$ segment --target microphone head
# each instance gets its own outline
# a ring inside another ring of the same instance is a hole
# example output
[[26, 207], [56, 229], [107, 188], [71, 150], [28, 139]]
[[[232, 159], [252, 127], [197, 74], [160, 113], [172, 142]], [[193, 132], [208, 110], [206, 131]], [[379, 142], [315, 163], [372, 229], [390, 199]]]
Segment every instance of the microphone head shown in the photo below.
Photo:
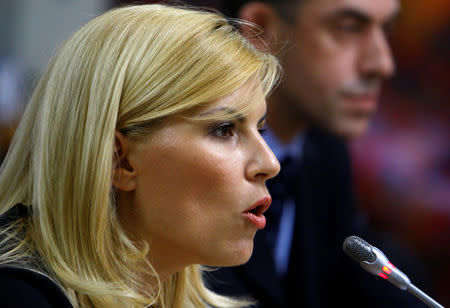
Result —
[[372, 263], [376, 261], [377, 257], [372, 251], [372, 246], [362, 239], [356, 236], [350, 236], [345, 239], [343, 245], [343, 249], [346, 254], [359, 263], [365, 261]]

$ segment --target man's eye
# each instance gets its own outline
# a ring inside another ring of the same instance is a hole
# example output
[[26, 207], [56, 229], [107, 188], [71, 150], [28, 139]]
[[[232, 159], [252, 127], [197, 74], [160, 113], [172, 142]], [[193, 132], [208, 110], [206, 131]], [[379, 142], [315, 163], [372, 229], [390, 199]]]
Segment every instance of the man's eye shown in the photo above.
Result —
[[344, 22], [338, 25], [338, 30], [342, 32], [349, 33], [356, 33], [360, 32], [362, 27], [361, 26], [359, 23], [353, 22]]
[[214, 136], [224, 138], [233, 136], [235, 133], [235, 128], [234, 124], [230, 123], [223, 123], [211, 129], [210, 134]]
[[382, 27], [385, 36], [388, 41], [392, 39], [392, 36], [395, 28], [395, 24], [392, 22], [391, 22], [384, 25], [383, 24], [383, 29]]
[[365, 23], [360, 22], [357, 20], [349, 18], [339, 20], [336, 25], [336, 30], [341, 31], [339, 32], [351, 34], [354, 33], [358, 33], [364, 30]]
[[266, 133], [267, 129], [265, 127], [261, 127], [257, 129], [259, 130], [257, 131], [261, 134], [259, 135], [264, 135]]

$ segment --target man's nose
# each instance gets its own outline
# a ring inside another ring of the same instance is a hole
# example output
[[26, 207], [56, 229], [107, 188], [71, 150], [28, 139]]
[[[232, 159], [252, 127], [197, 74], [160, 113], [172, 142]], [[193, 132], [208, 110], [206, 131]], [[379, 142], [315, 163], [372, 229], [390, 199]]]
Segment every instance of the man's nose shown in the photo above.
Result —
[[385, 33], [380, 27], [372, 30], [365, 43], [360, 55], [360, 70], [363, 75], [370, 76], [375, 76], [381, 78], [386, 79], [392, 76], [395, 70], [395, 66], [390, 46]]

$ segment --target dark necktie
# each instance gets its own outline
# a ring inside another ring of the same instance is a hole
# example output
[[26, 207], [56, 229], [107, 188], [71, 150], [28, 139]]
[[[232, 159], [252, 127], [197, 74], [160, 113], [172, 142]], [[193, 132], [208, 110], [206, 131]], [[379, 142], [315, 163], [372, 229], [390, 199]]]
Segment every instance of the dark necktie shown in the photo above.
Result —
[[267, 218], [267, 226], [265, 232], [268, 243], [271, 249], [274, 249], [280, 228], [280, 223], [284, 205], [287, 199], [295, 200], [296, 184], [295, 186], [298, 169], [296, 162], [290, 157], [288, 156], [280, 162], [281, 169], [279, 174], [274, 178], [268, 181], [267, 185], [272, 198], [272, 204], [268, 211], [265, 214]]

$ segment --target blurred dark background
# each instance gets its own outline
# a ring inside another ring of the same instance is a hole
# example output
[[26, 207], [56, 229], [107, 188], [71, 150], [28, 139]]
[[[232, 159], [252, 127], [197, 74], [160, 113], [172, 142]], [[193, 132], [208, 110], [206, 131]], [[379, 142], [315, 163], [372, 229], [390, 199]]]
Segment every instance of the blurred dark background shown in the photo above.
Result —
[[[402, 12], [391, 36], [391, 41], [396, 61], [397, 72], [394, 78], [385, 84], [379, 111], [367, 135], [353, 142], [351, 146], [353, 154], [355, 185], [360, 207], [373, 227], [394, 237], [418, 255], [425, 269], [430, 275], [437, 300], [445, 306], [450, 306], [450, 153], [449, 149], [450, 125], [449, 119], [450, 107], [450, 0], [435, 0], [419, 1], [403, 0]], [[37, 2], [18, 0], [16, 1], [0, 1], [0, 162], [5, 153], [16, 125], [21, 115], [31, 88], [57, 46], [83, 23], [111, 7], [128, 3], [142, 3], [154, 1], [84, 0], [44, 0]], [[213, 5], [220, 8], [220, 1], [196, 1], [204, 6]], [[419, 288], [421, 282], [414, 282]]]

